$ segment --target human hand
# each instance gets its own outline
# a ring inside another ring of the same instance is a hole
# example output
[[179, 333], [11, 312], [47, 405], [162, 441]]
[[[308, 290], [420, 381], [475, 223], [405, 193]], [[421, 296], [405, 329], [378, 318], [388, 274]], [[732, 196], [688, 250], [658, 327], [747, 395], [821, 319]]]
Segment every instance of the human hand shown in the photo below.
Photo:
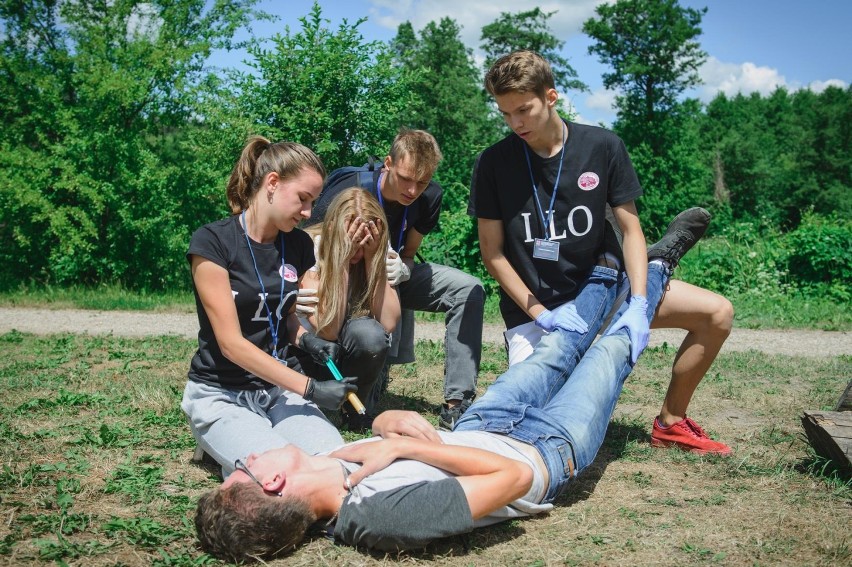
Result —
[[337, 458], [352, 462], [362, 462], [361, 468], [349, 475], [347, 479], [350, 486], [355, 486], [366, 477], [385, 468], [398, 458], [400, 448], [405, 442], [405, 438], [395, 438], [347, 445], [336, 450], [328, 455], [333, 458]]
[[432, 424], [431, 424], [417, 412], [402, 410], [386, 410], [377, 416], [373, 422], [372, 430], [374, 434], [384, 438], [405, 437], [411, 437], [439, 443], [444, 443]]
[[380, 219], [365, 221], [362, 218], [362, 232], [363, 236], [360, 243], [364, 250], [364, 254], [365, 258], [371, 258], [378, 252], [382, 225]]
[[395, 250], [390, 249], [387, 254], [386, 261], [386, 266], [388, 274], [388, 281], [391, 286], [396, 286], [403, 282], [408, 281], [411, 275], [411, 271], [409, 267]]
[[573, 301], [564, 304], [553, 310], [546, 309], [537, 316], [535, 320], [535, 324], [547, 332], [551, 332], [558, 328], [571, 332], [584, 333], [588, 332], [588, 325], [585, 320], [581, 317], [577, 311], [575, 303]]
[[627, 308], [620, 318], [614, 323], [606, 333], [606, 335], [610, 335], [625, 327], [631, 340], [631, 363], [635, 365], [641, 353], [646, 347], [648, 343], [650, 333], [649, 324], [647, 317], [647, 310], [648, 304], [647, 299], [643, 296], [632, 296], [630, 300]]
[[296, 304], [296, 313], [301, 316], [306, 317], [315, 315], [318, 302], [317, 289], [307, 288], [299, 288]]
[[319, 406], [326, 409], [336, 410], [340, 408], [346, 399], [348, 394], [352, 392], [357, 392], [358, 388], [356, 384], [357, 377], [347, 377], [340, 381], [334, 380], [318, 381], [309, 377], [306, 391], [303, 397], [307, 400], [313, 401]]
[[328, 341], [317, 336], [314, 333], [306, 332], [298, 339], [298, 346], [312, 357], [313, 360], [319, 364], [324, 365], [328, 359], [336, 362], [339, 353], [340, 347], [336, 342]]

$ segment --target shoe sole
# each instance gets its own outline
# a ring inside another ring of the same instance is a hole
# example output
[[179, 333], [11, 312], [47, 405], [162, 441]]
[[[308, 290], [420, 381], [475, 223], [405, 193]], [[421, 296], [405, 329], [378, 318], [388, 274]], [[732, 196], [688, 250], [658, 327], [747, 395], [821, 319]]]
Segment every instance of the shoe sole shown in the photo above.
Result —
[[667, 448], [674, 447], [685, 452], [689, 452], [700, 455], [707, 455], [709, 454], [723, 456], [730, 456], [732, 452], [730, 450], [726, 452], [717, 451], [709, 449], [702, 449], [693, 447], [689, 447], [675, 441], [666, 441], [652, 438], [650, 443], [653, 448]]

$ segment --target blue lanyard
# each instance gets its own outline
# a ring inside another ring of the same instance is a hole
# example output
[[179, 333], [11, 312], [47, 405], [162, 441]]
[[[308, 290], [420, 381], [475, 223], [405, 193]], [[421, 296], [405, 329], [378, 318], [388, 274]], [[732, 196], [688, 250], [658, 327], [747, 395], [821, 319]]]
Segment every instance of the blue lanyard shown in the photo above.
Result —
[[[247, 232], [247, 226], [245, 216], [245, 210], [243, 210], [241, 216], [245, 236], [247, 244], [252, 260], [255, 272], [261, 289], [263, 300], [265, 306], [272, 339], [272, 356], [278, 361], [278, 331], [280, 323], [282, 317], [279, 314], [277, 322], [273, 325], [273, 321], [272, 312], [267, 301], [267, 294], [260, 274], [256, 263], [256, 259]], [[283, 236], [279, 231], [279, 236], [281, 252], [281, 283], [279, 307], [283, 305], [284, 291], [284, 278], [285, 252]]]
[[[400, 231], [398, 239], [398, 245], [396, 248], [397, 253], [402, 250], [403, 238], [406, 225], [408, 206], [405, 206], [404, 209]], [[381, 189], [381, 183], [386, 172], [382, 171], [379, 176], [376, 187], [378, 199], [381, 207], [384, 211], [384, 204]]]
[[562, 147], [560, 155], [559, 166], [549, 207], [549, 211], [546, 220], [538, 195], [538, 190], [535, 182], [528, 151], [527, 145], [524, 141], [523, 146], [530, 176], [532, 185], [532, 192], [541, 218], [543, 222], [543, 232], [547, 240], [551, 240], [552, 236], [548, 236], [548, 228], [551, 224], [552, 217], [554, 210], [554, 205], [562, 169], [566, 143], [565, 127], [563, 122], [563, 136]]

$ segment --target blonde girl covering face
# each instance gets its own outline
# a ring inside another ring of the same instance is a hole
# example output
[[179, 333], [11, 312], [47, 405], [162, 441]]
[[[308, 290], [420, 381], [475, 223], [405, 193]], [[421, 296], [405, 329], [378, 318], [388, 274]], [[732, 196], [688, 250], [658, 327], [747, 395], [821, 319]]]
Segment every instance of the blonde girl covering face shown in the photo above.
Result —
[[[401, 309], [397, 292], [388, 281], [385, 257], [388, 249], [388, 235], [386, 218], [377, 200], [368, 192], [359, 188], [345, 189], [332, 201], [321, 225], [315, 225], [306, 229], [314, 238], [317, 264], [302, 278], [300, 292], [313, 296], [316, 307], [300, 313], [304, 326], [316, 329], [316, 335], [324, 340], [335, 342], [341, 347], [337, 365], [343, 376], [355, 377], [361, 399], [367, 407], [368, 416], [356, 415], [347, 404], [342, 408], [345, 425], [352, 431], [369, 430], [379, 396], [374, 387], [382, 371], [390, 345], [390, 334], [400, 319]], [[325, 375], [326, 369], [316, 367], [310, 359], [300, 358], [303, 370], [310, 375]]]
[[317, 330], [317, 335], [327, 340], [336, 340], [346, 319], [371, 317], [377, 320], [387, 333], [393, 330], [400, 316], [399, 302], [396, 293], [388, 283], [384, 256], [388, 248], [388, 231], [384, 213], [376, 199], [364, 189], [351, 188], [338, 195], [330, 206], [323, 223], [306, 229], [318, 241], [316, 270], [308, 272], [302, 281], [302, 287], [317, 289], [318, 302], [316, 312], [307, 318]]

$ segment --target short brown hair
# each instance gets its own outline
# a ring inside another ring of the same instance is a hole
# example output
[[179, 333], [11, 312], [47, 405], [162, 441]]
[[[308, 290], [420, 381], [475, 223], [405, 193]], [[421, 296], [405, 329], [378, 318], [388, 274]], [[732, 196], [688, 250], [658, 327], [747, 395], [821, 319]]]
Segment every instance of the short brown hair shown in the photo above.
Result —
[[487, 91], [493, 96], [503, 95], [512, 92], [532, 92], [539, 96], [544, 96], [547, 90], [555, 88], [553, 73], [549, 63], [540, 54], [527, 50], [513, 52], [500, 58], [491, 66], [485, 76], [484, 84]]
[[402, 129], [394, 139], [389, 155], [394, 162], [405, 157], [410, 159], [415, 170], [416, 178], [432, 177], [443, 157], [436, 139], [429, 133], [423, 130]]
[[307, 529], [318, 519], [305, 502], [291, 498], [278, 498], [270, 497], [254, 484], [238, 483], [225, 489], [217, 488], [201, 496], [198, 503], [195, 519], [196, 528], [201, 547], [206, 552], [217, 557], [235, 562], [264, 558], [270, 558], [293, 549], [303, 540]]

